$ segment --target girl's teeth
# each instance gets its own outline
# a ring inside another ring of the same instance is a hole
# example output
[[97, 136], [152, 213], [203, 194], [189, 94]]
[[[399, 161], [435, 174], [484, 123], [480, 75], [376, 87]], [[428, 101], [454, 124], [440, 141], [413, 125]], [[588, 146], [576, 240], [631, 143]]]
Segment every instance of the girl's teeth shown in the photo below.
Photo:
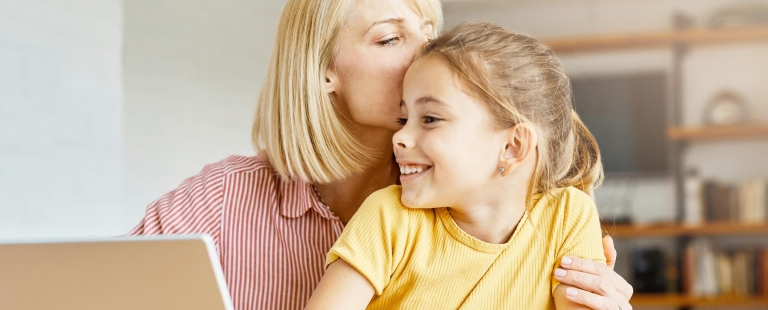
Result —
[[407, 175], [415, 173], [418, 173], [423, 171], [423, 168], [418, 166], [412, 166], [402, 165], [400, 168], [401, 174]]

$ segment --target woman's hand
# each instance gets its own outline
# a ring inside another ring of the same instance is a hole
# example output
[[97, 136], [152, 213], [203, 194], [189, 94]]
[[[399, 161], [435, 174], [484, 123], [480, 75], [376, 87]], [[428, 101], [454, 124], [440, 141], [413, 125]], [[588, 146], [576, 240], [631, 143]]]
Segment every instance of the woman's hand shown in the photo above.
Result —
[[602, 239], [607, 265], [589, 260], [576, 257], [564, 256], [561, 262], [562, 269], [558, 268], [555, 277], [561, 282], [575, 287], [566, 289], [566, 296], [569, 300], [596, 310], [632, 310], [629, 301], [633, 293], [633, 287], [613, 270], [617, 255], [611, 236], [607, 236]]

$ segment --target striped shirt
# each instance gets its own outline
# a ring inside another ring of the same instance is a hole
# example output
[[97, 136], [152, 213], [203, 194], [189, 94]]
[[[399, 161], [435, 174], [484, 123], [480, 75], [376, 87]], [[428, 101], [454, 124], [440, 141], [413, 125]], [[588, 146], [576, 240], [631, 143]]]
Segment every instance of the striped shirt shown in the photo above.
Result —
[[233, 156], [207, 166], [198, 174], [186, 180], [176, 189], [166, 194], [148, 206], [145, 216], [130, 235], [178, 234], [205, 233], [213, 237], [235, 309], [303, 309], [323, 274], [326, 254], [341, 233], [344, 224], [319, 201], [310, 184], [297, 180], [287, 181], [280, 178], [268, 162], [257, 157]]

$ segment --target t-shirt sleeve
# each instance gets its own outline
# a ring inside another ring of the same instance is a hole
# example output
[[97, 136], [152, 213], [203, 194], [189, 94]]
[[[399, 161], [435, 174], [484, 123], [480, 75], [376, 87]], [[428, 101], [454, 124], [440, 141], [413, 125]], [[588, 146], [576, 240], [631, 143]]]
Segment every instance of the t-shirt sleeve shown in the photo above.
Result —
[[[604, 263], [606, 262], [602, 245], [602, 233], [598, 215], [595, 204], [591, 197], [585, 193], [575, 188], [568, 188], [562, 197], [567, 200], [564, 203], [564, 210], [563, 225], [560, 234], [560, 245], [555, 258], [555, 264], [552, 270], [560, 266], [561, 259], [565, 256], [573, 256]], [[553, 293], [555, 289], [560, 283], [553, 275], [551, 289]]]
[[373, 285], [376, 295], [380, 295], [388, 284], [391, 277], [402, 259], [408, 241], [409, 229], [409, 210], [399, 202], [401, 191], [399, 186], [392, 186], [375, 192], [368, 197], [347, 225], [338, 239], [327, 255], [326, 266], [341, 258], [353, 267]]

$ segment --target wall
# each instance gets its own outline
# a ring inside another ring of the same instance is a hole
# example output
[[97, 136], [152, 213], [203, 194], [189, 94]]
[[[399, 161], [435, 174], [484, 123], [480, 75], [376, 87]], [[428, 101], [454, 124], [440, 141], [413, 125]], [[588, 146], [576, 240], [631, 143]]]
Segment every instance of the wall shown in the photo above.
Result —
[[121, 120], [122, 116], [121, 56], [122, 52], [122, 0], [75, 0], [71, 1], [7, 0], [0, 2], [0, 240], [55, 237], [105, 236], [120, 233], [113, 224], [122, 220], [123, 212], [120, 205], [122, 152]]
[[255, 101], [263, 79], [273, 43], [279, 16], [286, 1], [246, 1], [242, 0], [210, 1], [195, 0], [177, 1], [134, 0], [125, 2], [125, 40], [124, 61], [125, 123], [123, 135], [125, 143], [125, 226], [130, 227], [139, 221], [149, 203], [180, 184], [184, 179], [198, 173], [206, 164], [216, 162], [232, 154], [253, 155], [250, 136]]
[[[742, 2], [722, 0], [577, 0], [573, 1], [458, 1], [445, 4], [447, 29], [464, 20], [486, 20], [541, 38], [548, 38], [600, 34], [615, 34], [672, 29], [672, 17], [675, 12], [681, 12], [693, 18], [697, 25], [703, 25], [715, 11], [725, 6]], [[751, 43], [728, 46], [697, 47], [690, 50], [683, 65], [683, 122], [687, 125], [702, 124], [707, 103], [719, 90], [732, 89], [742, 94], [751, 106], [753, 121], [768, 121], [768, 88], [764, 87], [768, 78], [768, 43]], [[670, 178], [663, 177], [607, 178], [605, 185], [595, 193], [601, 214], [607, 217], [630, 215], [638, 222], [670, 221], [674, 218], [674, 189]], [[752, 176], [768, 177], [768, 168], [763, 159], [768, 149], [768, 143], [750, 141], [691, 145], [684, 157], [686, 167], [697, 166], [704, 176], [736, 182]], [[570, 76], [595, 73], [632, 72], [655, 69], [670, 70], [672, 55], [669, 49], [652, 49], [650, 50], [628, 51], [562, 56], [564, 66]], [[768, 0], [749, 2], [768, 5]]]

